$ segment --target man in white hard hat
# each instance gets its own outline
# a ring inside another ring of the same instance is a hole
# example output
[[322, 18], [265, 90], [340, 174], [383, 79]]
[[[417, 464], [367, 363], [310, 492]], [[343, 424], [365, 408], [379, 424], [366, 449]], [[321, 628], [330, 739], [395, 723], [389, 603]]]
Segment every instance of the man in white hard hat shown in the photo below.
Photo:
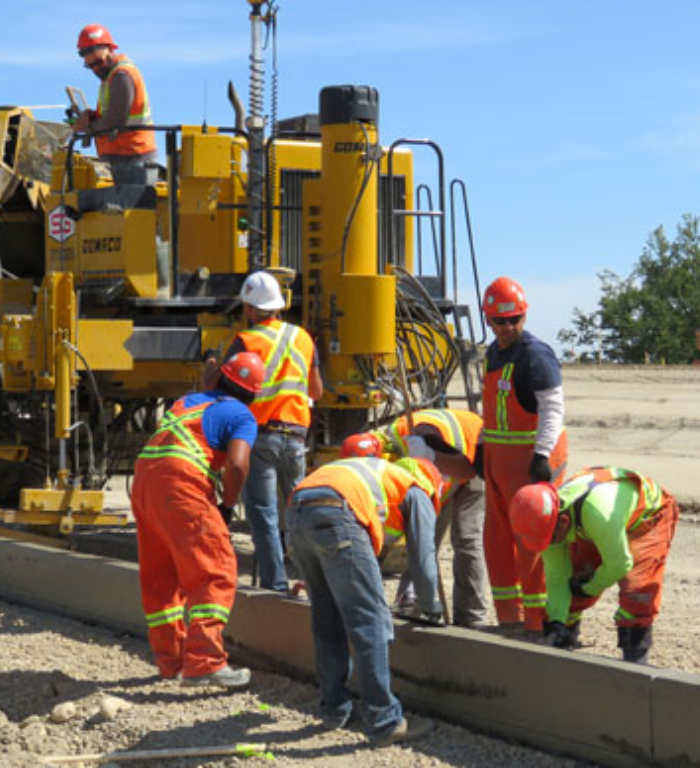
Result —
[[[278, 281], [270, 273], [259, 271], [247, 276], [238, 296], [243, 303], [243, 315], [250, 327], [238, 334], [224, 357], [224, 361], [240, 351], [256, 352], [263, 360], [266, 370], [262, 391], [251, 408], [258, 424], [258, 436], [251, 456], [249, 477], [243, 496], [247, 518], [251, 529], [262, 587], [281, 592], [288, 591], [288, 579], [284, 561], [278, 504], [279, 494], [286, 501], [293, 488], [304, 478], [306, 471], [306, 439], [310, 422], [310, 400], [318, 400], [324, 392], [314, 342], [303, 328], [279, 320], [278, 314], [285, 304]], [[205, 389], [210, 389], [220, 377], [220, 368], [215, 352], [206, 352], [202, 382]]]

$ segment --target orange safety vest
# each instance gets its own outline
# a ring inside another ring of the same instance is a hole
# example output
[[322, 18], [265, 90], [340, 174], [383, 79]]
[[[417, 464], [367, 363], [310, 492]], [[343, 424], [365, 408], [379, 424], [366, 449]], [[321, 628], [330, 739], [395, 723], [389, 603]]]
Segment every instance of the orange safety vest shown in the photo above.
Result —
[[265, 377], [261, 391], [250, 408], [259, 426], [263, 426], [273, 421], [278, 421], [308, 427], [311, 421], [308, 391], [309, 387], [309, 377], [314, 358], [314, 342], [304, 328], [274, 319], [267, 319], [238, 335], [248, 352], [257, 352], [265, 366]]
[[389, 544], [401, 537], [405, 529], [404, 519], [399, 507], [411, 487], [421, 487], [433, 497], [439, 497], [440, 489], [428, 489], [407, 471], [383, 459], [372, 457], [364, 457], [339, 460], [322, 466], [306, 477], [295, 489], [295, 493], [303, 489], [326, 487], [336, 492], [345, 499], [360, 524], [368, 530], [375, 554], [379, 555], [385, 543]]
[[[426, 409], [414, 413], [412, 418], [414, 426], [423, 424], [433, 426], [437, 428], [444, 442], [455, 448], [472, 462], [474, 461], [479, 437], [483, 423], [480, 416], [467, 410], [457, 409]], [[401, 454], [406, 455], [408, 451], [405, 439], [410, 433], [407, 416], [402, 416], [397, 419], [385, 430], [394, 445], [398, 447]]]
[[560, 501], [560, 512], [572, 509], [574, 513], [573, 520], [578, 537], [588, 539], [581, 525], [581, 507], [589, 492], [602, 483], [615, 482], [627, 480], [637, 484], [639, 496], [637, 505], [627, 521], [626, 530], [631, 533], [644, 522], [655, 515], [662, 508], [664, 501], [664, 492], [662, 487], [642, 474], [634, 471], [613, 467], [594, 467], [579, 471], [567, 480], [558, 490]]
[[186, 398], [179, 398], [166, 413], [148, 442], [139, 455], [138, 459], [153, 460], [168, 458], [179, 459], [194, 467], [201, 475], [216, 483], [218, 471], [224, 466], [227, 456], [226, 451], [211, 448], [204, 435], [202, 421], [205, 410], [212, 405], [214, 401], [186, 408], [184, 404]]
[[[153, 125], [149, 99], [142, 75], [132, 62], [124, 55], [115, 56], [116, 63], [100, 86], [98, 97], [97, 113], [98, 117], [104, 114], [108, 110], [110, 102], [110, 87], [112, 79], [117, 72], [126, 70], [130, 75], [134, 83], [135, 92], [129, 115], [126, 122], [126, 126], [145, 125]], [[107, 133], [96, 137], [96, 146], [99, 156], [120, 155], [129, 156], [149, 154], [158, 150], [154, 131], [134, 131], [122, 131], [116, 138], [111, 139]]]
[[534, 445], [536, 438], [538, 414], [526, 411], [519, 402], [513, 386], [514, 363], [507, 363], [501, 370], [492, 372], [486, 370], [483, 389], [483, 421], [482, 442], [513, 445]]

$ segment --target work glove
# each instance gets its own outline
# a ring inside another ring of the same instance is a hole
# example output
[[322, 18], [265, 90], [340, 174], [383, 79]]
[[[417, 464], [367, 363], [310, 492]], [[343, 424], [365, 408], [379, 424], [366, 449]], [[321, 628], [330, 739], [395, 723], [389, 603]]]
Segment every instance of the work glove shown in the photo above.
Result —
[[569, 587], [573, 596], [579, 598], [589, 598], [592, 596], [585, 592], [583, 588], [585, 584], [587, 584], [590, 578], [589, 574], [585, 573], [581, 573], [569, 579]]
[[484, 468], [483, 445], [479, 443], [476, 448], [475, 459], [474, 457], [473, 466], [474, 470], [477, 476], [482, 479], [484, 478]]
[[410, 435], [405, 438], [408, 450], [408, 456], [415, 458], [424, 458], [434, 463], [436, 458], [435, 451], [427, 445], [425, 441], [421, 436]]
[[229, 507], [222, 502], [217, 505], [218, 509], [226, 526], [228, 527], [231, 521], [233, 513], [233, 507]]
[[568, 650], [572, 650], [574, 646], [575, 642], [572, 629], [565, 624], [557, 621], [549, 622], [545, 621], [543, 626], [544, 642], [545, 646]]
[[542, 454], [534, 453], [529, 469], [530, 479], [532, 483], [543, 482], [550, 482], [552, 479], [552, 471], [548, 457]]

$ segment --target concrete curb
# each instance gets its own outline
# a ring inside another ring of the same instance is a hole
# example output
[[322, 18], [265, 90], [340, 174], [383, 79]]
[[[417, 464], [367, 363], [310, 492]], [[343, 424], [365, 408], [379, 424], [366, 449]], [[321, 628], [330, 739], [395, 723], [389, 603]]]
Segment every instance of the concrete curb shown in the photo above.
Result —
[[[461, 629], [436, 629], [398, 622], [391, 653], [394, 689], [408, 708], [499, 736], [548, 750], [588, 759], [609, 766], [700, 766], [700, 739], [696, 738], [693, 714], [700, 711], [700, 676], [650, 668], [640, 668], [617, 661], [568, 653]], [[136, 564], [64, 551], [0, 538], [0, 597], [144, 637], [146, 633], [140, 598]], [[310, 681], [314, 678], [309, 604], [258, 590], [240, 589], [225, 636], [235, 659]]]

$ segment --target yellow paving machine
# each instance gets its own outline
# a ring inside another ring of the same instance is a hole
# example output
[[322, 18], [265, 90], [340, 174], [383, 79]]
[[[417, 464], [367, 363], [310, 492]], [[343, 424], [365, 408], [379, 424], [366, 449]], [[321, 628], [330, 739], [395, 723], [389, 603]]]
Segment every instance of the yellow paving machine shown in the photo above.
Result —
[[[231, 126], [155, 125], [166, 151], [156, 186], [116, 186], [104, 164], [64, 124], [41, 122], [25, 107], [0, 107], [0, 522], [37, 526], [65, 535], [76, 525], [124, 521], [104, 510], [103, 490], [110, 475], [130, 472], [138, 451], [169, 401], [198, 386], [204, 349], [225, 350], [241, 324], [235, 296], [250, 270], [269, 269], [281, 282], [289, 303], [285, 317], [306, 327], [317, 341], [326, 394], [316, 405], [309, 447], [313, 463], [330, 458], [345, 435], [386, 420], [407, 407], [445, 407], [449, 392], [472, 408], [479, 400], [479, 380], [475, 360], [485, 333], [479, 312], [474, 323], [466, 303], [458, 302], [457, 289], [479, 292], [464, 182], [446, 182], [442, 152], [432, 141], [403, 139], [382, 145], [379, 136], [379, 95], [373, 87], [346, 85], [322, 88], [317, 112], [282, 120], [265, 114], [264, 32], [276, 29], [274, 3], [248, 0], [252, 35], [250, 101], [247, 115], [232, 85], [228, 95], [235, 111]], [[414, 156], [428, 157], [436, 190], [414, 179]], [[467, 242], [464, 259], [458, 251], [458, 242]]]

